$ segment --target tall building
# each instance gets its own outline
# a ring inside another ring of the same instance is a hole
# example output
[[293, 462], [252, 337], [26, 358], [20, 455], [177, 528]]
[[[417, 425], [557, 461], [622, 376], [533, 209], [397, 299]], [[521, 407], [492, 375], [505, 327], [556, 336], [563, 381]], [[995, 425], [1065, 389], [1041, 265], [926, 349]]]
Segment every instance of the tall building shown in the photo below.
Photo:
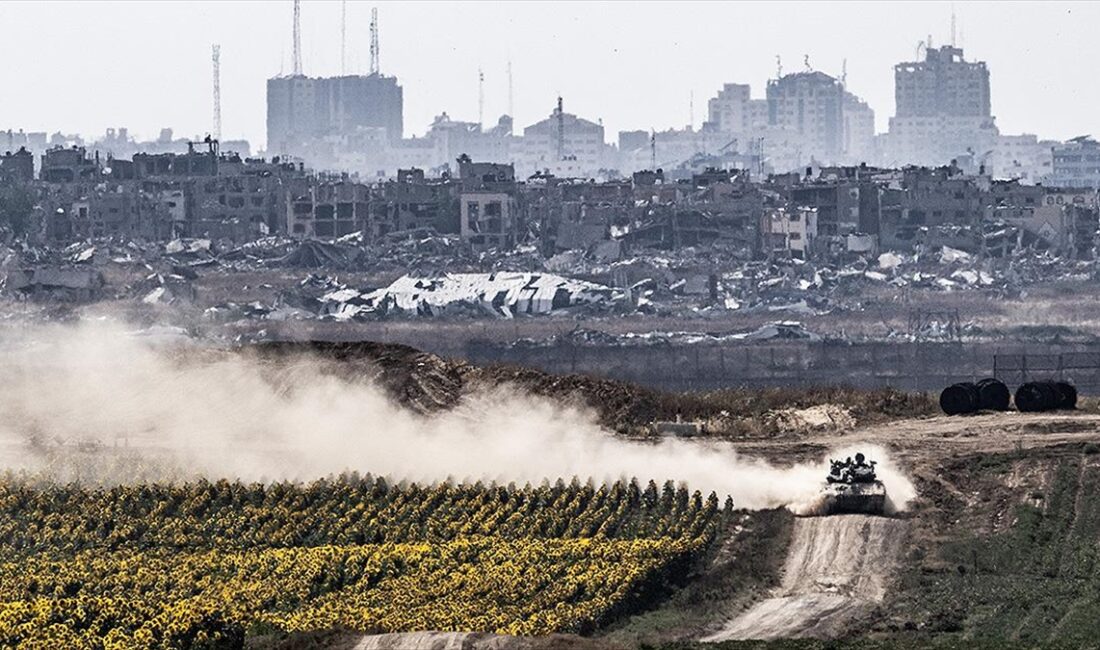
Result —
[[737, 134], [746, 134], [764, 129], [768, 122], [768, 101], [751, 98], [751, 89], [748, 84], [726, 83], [716, 96], [708, 101], [708, 121], [704, 125], [704, 130], [711, 129], [726, 133]]
[[874, 145], [874, 112], [866, 103], [846, 90], [839, 80], [819, 71], [808, 71], [785, 75], [767, 83], [768, 124], [770, 128], [786, 134], [785, 141], [796, 149], [795, 159], [782, 166], [803, 165], [813, 162], [828, 164], [864, 161]]
[[267, 150], [272, 155], [317, 156], [318, 146], [324, 138], [352, 138], [357, 131], [384, 129], [385, 138], [392, 143], [403, 137], [403, 91], [396, 78], [379, 74], [315, 78], [300, 75], [269, 78], [267, 85]]
[[937, 48], [926, 48], [925, 61], [900, 63], [895, 66], [895, 90], [896, 114], [890, 120], [887, 142], [887, 164], [941, 165], [965, 155], [983, 158], [993, 149], [998, 133], [991, 111], [989, 72], [984, 62], [969, 62], [964, 59], [962, 49], [950, 45]]
[[563, 111], [560, 97], [557, 106], [549, 117], [525, 128], [519, 150], [515, 156], [517, 173], [528, 175], [545, 170], [556, 176], [567, 177], [590, 176], [606, 166], [604, 131], [604, 126]]

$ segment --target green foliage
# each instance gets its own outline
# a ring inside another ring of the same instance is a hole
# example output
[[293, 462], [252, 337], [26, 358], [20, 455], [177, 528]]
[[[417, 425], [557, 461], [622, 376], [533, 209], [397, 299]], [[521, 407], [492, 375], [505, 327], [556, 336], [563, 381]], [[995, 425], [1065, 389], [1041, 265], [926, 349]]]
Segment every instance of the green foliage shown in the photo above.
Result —
[[[1050, 643], [1079, 648], [1100, 638], [1100, 468], [1088, 464], [1089, 456], [1084, 454], [1060, 460], [1043, 491], [1027, 495], [1035, 501], [1016, 504], [1011, 512], [1011, 526], [995, 535], [963, 535], [943, 544], [938, 551], [939, 564], [908, 572], [903, 578], [898, 608], [914, 613], [922, 632], [931, 635], [961, 633], [966, 639], [994, 644], [1008, 642], [1047, 647]], [[1004, 458], [994, 457], [980, 466], [1000, 468]]]

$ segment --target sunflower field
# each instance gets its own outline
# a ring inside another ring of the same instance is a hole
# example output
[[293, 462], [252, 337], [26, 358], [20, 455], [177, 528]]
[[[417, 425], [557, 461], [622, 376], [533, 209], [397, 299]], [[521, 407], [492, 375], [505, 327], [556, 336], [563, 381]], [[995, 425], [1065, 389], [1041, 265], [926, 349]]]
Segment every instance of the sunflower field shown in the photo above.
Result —
[[226, 481], [98, 487], [33, 483], [10, 477], [0, 480], [0, 648], [239, 648], [253, 630], [305, 631], [335, 629], [386, 632], [422, 630], [470, 630], [530, 635], [564, 631], [583, 633], [645, 605], [647, 598], [688, 568], [711, 541], [733, 506], [674, 485], [625, 481], [599, 486], [575, 481], [524, 487], [474, 484], [392, 485], [382, 478], [349, 476], [309, 483], [244, 484]]

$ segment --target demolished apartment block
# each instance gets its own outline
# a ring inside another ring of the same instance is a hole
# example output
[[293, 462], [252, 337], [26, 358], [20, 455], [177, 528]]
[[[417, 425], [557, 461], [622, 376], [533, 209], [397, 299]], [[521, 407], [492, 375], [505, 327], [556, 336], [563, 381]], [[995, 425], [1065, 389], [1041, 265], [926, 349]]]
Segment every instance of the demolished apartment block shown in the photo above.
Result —
[[623, 299], [623, 293], [606, 286], [550, 274], [497, 272], [488, 274], [476, 273], [448, 274], [433, 278], [403, 276], [387, 287], [363, 293], [354, 289], [341, 289], [322, 296], [322, 314], [338, 320], [348, 320], [374, 316], [398, 315], [417, 316], [489, 315], [501, 318], [511, 318], [522, 315], [540, 315], [582, 307], [610, 307]]
[[37, 267], [20, 269], [9, 272], [4, 280], [3, 287], [6, 291], [16, 292], [20, 295], [34, 301], [86, 302], [97, 298], [105, 283], [102, 273], [96, 269], [74, 267], [70, 268]]

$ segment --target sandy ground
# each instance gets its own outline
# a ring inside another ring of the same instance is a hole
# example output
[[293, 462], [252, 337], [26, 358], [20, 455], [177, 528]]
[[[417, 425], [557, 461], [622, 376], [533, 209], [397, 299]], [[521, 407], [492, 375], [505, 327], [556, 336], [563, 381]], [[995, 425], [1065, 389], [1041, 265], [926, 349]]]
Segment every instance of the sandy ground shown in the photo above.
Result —
[[1010, 411], [999, 413], [986, 413], [970, 416], [948, 416], [903, 420], [839, 431], [833, 430], [792, 438], [738, 442], [737, 447], [744, 454], [766, 457], [774, 462], [791, 463], [820, 456], [822, 451], [833, 448], [868, 443], [888, 448], [897, 462], [905, 469], [918, 472], [931, 461], [978, 452], [1002, 452], [1075, 442], [1100, 441], [1100, 414], [1082, 411], [1045, 413], [1021, 413]]

